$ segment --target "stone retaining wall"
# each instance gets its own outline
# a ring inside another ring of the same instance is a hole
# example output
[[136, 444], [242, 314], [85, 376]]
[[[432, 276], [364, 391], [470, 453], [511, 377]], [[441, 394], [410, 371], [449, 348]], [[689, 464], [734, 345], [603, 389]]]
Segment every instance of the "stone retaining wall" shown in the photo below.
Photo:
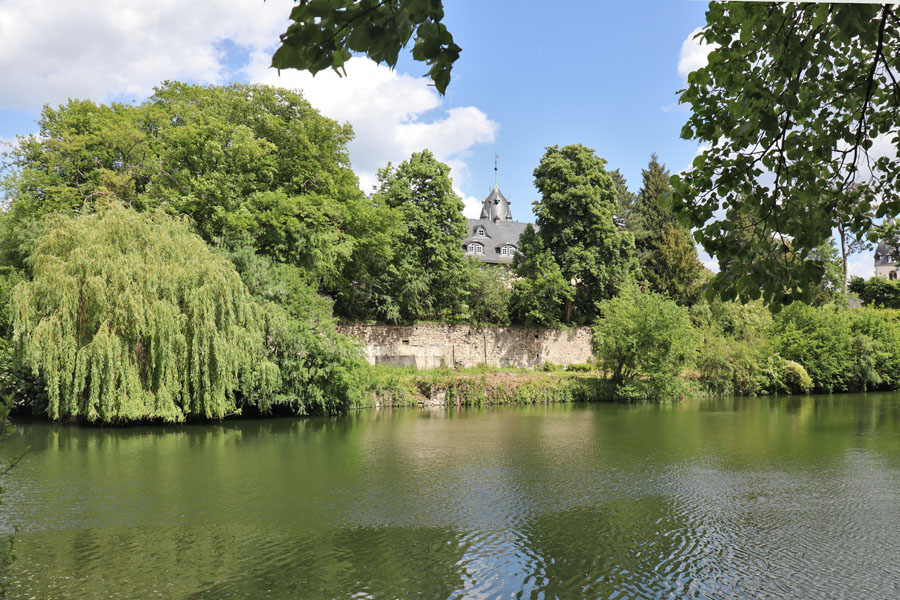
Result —
[[338, 327], [340, 332], [363, 343], [369, 364], [385, 364], [415, 367], [421, 369], [448, 367], [463, 368], [485, 364], [490, 366], [534, 368], [548, 362], [565, 365], [592, 362], [591, 329], [586, 327], [555, 329], [532, 327], [475, 327], [468, 325], [424, 324], [408, 325], [342, 324]]

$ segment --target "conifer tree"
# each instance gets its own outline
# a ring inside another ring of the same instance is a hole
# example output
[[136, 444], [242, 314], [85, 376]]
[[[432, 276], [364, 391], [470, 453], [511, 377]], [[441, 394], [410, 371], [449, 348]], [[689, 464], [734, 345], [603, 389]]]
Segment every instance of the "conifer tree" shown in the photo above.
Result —
[[626, 217], [629, 230], [634, 233], [637, 255], [643, 276], [653, 292], [666, 294], [681, 305], [691, 305], [699, 299], [703, 280], [704, 269], [697, 257], [697, 252], [688, 230], [679, 223], [670, 209], [661, 207], [660, 200], [669, 198], [673, 192], [669, 182], [670, 175], [665, 166], [659, 163], [657, 155], [653, 153], [647, 168], [642, 171], [643, 180], [641, 190]]

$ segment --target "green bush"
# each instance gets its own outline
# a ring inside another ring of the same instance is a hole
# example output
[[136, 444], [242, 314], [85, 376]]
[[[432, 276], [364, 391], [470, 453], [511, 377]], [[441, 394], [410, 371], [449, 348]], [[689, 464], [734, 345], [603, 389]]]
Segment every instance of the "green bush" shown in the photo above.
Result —
[[692, 325], [687, 309], [659, 294], [642, 292], [633, 286], [627, 286], [619, 296], [599, 303], [601, 318], [594, 327], [594, 348], [602, 367], [611, 374], [613, 380], [617, 385], [642, 380], [651, 388], [646, 394], [658, 397], [662, 395], [671, 396], [669, 388], [687, 362], [693, 359], [697, 348], [697, 334]]
[[785, 391], [781, 376], [783, 359], [773, 354], [772, 348], [767, 344], [722, 336], [714, 329], [708, 329], [704, 334], [704, 340], [696, 361], [700, 382], [705, 390], [715, 395], [740, 395], [749, 396], [776, 393]]
[[873, 277], [867, 280], [857, 277], [852, 277], [848, 287], [849, 291], [858, 294], [860, 299], [866, 305], [870, 307], [876, 307], [897, 309], [900, 308], [900, 280], [891, 281], [882, 277]]
[[267, 257], [256, 254], [251, 248], [243, 248], [227, 254], [255, 299], [264, 307], [268, 358], [278, 366], [281, 374], [281, 384], [271, 397], [260, 398], [257, 408], [264, 413], [284, 406], [296, 414], [336, 414], [360, 403], [363, 395], [363, 372], [367, 365], [358, 346], [337, 331], [330, 300], [316, 294], [314, 283], [304, 276], [304, 271], [293, 265], [276, 263]]
[[900, 384], [900, 323], [894, 318], [893, 311], [868, 308], [849, 310], [852, 354], [855, 360], [851, 385], [853, 389], [861, 390], [876, 389], [896, 389]]
[[808, 394], [813, 388], [813, 381], [803, 366], [793, 361], [785, 360], [783, 364], [782, 381], [785, 387], [790, 393], [797, 394]]
[[470, 259], [467, 266], [468, 310], [468, 322], [478, 325], [486, 324], [493, 325], [508, 325], [510, 321], [510, 306], [511, 287], [507, 269], [501, 265], [497, 266], [482, 264]]
[[566, 366], [565, 370], [569, 372], [589, 372], [594, 369], [592, 364], [586, 363], [573, 363]]

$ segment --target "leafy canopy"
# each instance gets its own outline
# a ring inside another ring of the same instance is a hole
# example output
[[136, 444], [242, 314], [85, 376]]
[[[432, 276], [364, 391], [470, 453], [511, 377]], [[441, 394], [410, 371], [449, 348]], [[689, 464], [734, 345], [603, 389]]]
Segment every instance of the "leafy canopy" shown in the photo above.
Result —
[[688, 172], [673, 178], [673, 208], [696, 230], [695, 237], [718, 261], [735, 263], [740, 268], [724, 269], [711, 281], [711, 289], [726, 298], [761, 298], [778, 306], [812, 296], [812, 287], [823, 279], [824, 264], [810, 253], [831, 235], [837, 224], [858, 238], [872, 229], [872, 218], [900, 213], [900, 161], [876, 153], [877, 142], [888, 142], [893, 150], [900, 142], [900, 88], [897, 71], [900, 48], [900, 22], [894, 5], [848, 4], [714, 2], [709, 5], [706, 28], [697, 36], [715, 46], [706, 66], [690, 74], [681, 98], [693, 111], [681, 134], [707, 146]]
[[577, 322], [590, 323], [597, 313], [597, 302], [614, 296], [622, 286], [635, 275], [638, 267], [634, 254], [634, 240], [632, 234], [619, 228], [614, 217], [619, 206], [617, 189], [614, 179], [605, 168], [605, 160], [596, 156], [594, 150], [579, 144], [561, 147], [549, 146], [534, 172], [535, 184], [541, 195], [540, 199], [534, 203], [534, 211], [543, 248], [551, 254], [565, 279], [575, 281], [574, 318]]
[[113, 104], [109, 106], [74, 100], [56, 109], [46, 106], [39, 121], [40, 133], [22, 138], [9, 157], [13, 167], [0, 182], [0, 191], [10, 199], [10, 212], [2, 218], [2, 246], [8, 262], [22, 266], [42, 216], [59, 211], [93, 210], [115, 200], [139, 210], [164, 209], [167, 213], [190, 216], [198, 232], [207, 242], [223, 242], [232, 248], [250, 244], [266, 256], [303, 267], [313, 279], [331, 281], [352, 252], [352, 242], [341, 228], [348, 212], [363, 199], [350, 166], [346, 146], [352, 137], [351, 129], [321, 116], [296, 92], [259, 85], [234, 84], [222, 87], [206, 87], [170, 82], [160, 87], [150, 99], [138, 105]]
[[380, 187], [373, 201], [398, 212], [401, 225], [394, 239], [390, 241], [396, 249], [386, 275], [393, 307], [384, 311], [390, 321], [409, 321], [457, 314], [463, 309], [467, 294], [467, 271], [462, 244], [466, 229], [462, 200], [453, 192], [449, 166], [436, 160], [430, 151], [423, 150], [394, 168], [390, 165], [379, 172]]

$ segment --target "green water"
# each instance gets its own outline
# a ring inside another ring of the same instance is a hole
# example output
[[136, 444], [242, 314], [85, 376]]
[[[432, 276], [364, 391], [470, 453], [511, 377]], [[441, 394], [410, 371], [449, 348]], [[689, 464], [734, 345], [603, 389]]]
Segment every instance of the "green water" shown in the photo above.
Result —
[[34, 598], [699, 598], [900, 598], [900, 394], [690, 401], [678, 406], [626, 405], [565, 405], [429, 411], [373, 410], [335, 419], [236, 421], [206, 426], [87, 428], [40, 423], [18, 423], [3, 451], [7, 456], [28, 445], [32, 449], [9, 480], [0, 513], [0, 529], [20, 528], [10, 596]]

